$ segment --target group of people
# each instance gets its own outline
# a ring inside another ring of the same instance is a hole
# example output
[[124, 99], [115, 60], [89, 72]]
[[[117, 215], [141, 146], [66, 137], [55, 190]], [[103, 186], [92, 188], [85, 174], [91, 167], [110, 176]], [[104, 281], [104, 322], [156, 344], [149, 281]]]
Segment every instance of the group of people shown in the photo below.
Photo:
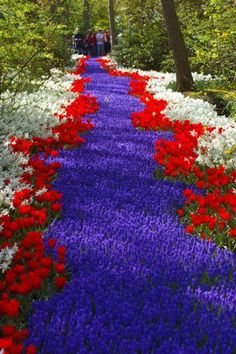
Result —
[[78, 28], [73, 36], [73, 45], [76, 52], [76, 53], [81, 54], [89, 55], [93, 57], [106, 55], [107, 54], [111, 51], [111, 35], [109, 31], [107, 30], [99, 30], [96, 34], [96, 32], [90, 30], [86, 36], [85, 36]]

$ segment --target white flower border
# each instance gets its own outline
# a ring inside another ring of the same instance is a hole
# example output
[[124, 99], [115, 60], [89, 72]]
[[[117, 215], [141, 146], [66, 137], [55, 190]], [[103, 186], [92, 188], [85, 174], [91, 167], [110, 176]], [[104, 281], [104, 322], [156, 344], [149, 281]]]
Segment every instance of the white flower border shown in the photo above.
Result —
[[[9, 91], [5, 92], [2, 96], [2, 104], [0, 114], [0, 207], [0, 216], [9, 213], [9, 210], [14, 209], [12, 202], [13, 195], [16, 191], [20, 191], [26, 187], [19, 181], [24, 172], [32, 172], [29, 167], [22, 167], [29, 161], [29, 157], [25, 156], [21, 153], [14, 153], [10, 145], [10, 137], [29, 139], [35, 137], [46, 138], [53, 135], [52, 128], [56, 126], [62, 122], [53, 114], [62, 112], [61, 107], [69, 104], [79, 94], [70, 92], [71, 84], [80, 77], [77, 75], [66, 74], [58, 70], [53, 68], [50, 79], [40, 81], [41, 86], [37, 91], [32, 93], [22, 92], [13, 96]], [[7, 186], [5, 180], [11, 180]]]
[[[41, 77], [42, 79], [32, 83], [39, 85], [39, 89], [35, 93], [22, 92], [14, 95], [9, 91], [4, 92], [1, 97], [0, 120], [0, 216], [9, 214], [9, 211], [14, 209], [12, 201], [15, 192], [29, 187], [20, 182], [21, 177], [25, 172], [32, 173], [31, 167], [22, 167], [29, 162], [29, 156], [25, 156], [21, 153], [14, 153], [10, 143], [10, 138], [13, 136], [17, 138], [30, 139], [34, 137], [46, 138], [53, 135], [52, 128], [65, 121], [59, 119], [54, 113], [64, 113], [61, 107], [66, 106], [78, 96], [78, 93], [72, 93], [70, 90], [72, 83], [80, 78], [80, 75], [66, 74], [57, 69], [52, 69], [50, 78]], [[10, 267], [15, 254], [18, 250], [17, 243], [10, 247], [5, 247], [0, 252], [0, 272], [4, 274]], [[79, 55], [72, 55], [72, 61], [76, 61], [85, 56]], [[35, 195], [40, 195], [47, 191], [45, 187], [37, 191]], [[7, 186], [5, 180], [11, 180]], [[0, 232], [3, 226], [0, 223]], [[4, 350], [0, 350], [1, 354]]]

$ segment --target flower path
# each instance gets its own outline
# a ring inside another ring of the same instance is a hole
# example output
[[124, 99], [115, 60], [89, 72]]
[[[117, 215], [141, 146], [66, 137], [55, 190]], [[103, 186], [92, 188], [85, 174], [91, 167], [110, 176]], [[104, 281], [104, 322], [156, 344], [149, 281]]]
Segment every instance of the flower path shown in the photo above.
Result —
[[[130, 78], [112, 77], [101, 68], [97, 62], [90, 59], [86, 75], [92, 78], [87, 90], [100, 102], [100, 111], [93, 117], [95, 128], [86, 135], [87, 143], [80, 149], [61, 151], [58, 160], [63, 164], [54, 187], [63, 194], [63, 208], [62, 219], [52, 224], [45, 237], [55, 237], [68, 248], [68, 263], [72, 270], [72, 279], [61, 292], [46, 301], [35, 303], [29, 323], [30, 336], [29, 341], [37, 346], [43, 354], [105, 353], [189, 353], [232, 353], [236, 336], [235, 326], [229, 324], [235, 311], [230, 304], [235, 297], [234, 289], [229, 286], [229, 270], [236, 265], [234, 259], [227, 251], [217, 251], [215, 246], [185, 235], [184, 228], [179, 223], [175, 210], [183, 205], [182, 192], [185, 187], [182, 183], [172, 183], [152, 178], [156, 167], [153, 157], [155, 140], [159, 137], [171, 138], [169, 133], [143, 132], [133, 129], [130, 118], [131, 112], [143, 109], [137, 98], [128, 95]], [[228, 287], [226, 298], [221, 293], [222, 289], [215, 286], [214, 292], [204, 280], [206, 272], [210, 280], [221, 279], [222, 288]], [[218, 311], [220, 305], [225, 312]]]

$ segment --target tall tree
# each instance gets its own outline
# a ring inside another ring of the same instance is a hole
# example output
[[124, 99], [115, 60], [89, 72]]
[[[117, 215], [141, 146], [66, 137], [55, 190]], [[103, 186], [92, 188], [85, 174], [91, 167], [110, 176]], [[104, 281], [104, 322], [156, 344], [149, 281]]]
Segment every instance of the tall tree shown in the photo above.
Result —
[[162, 7], [167, 29], [169, 39], [173, 53], [176, 68], [176, 72], [177, 90], [181, 92], [194, 90], [194, 82], [192, 76], [189, 62], [186, 48], [183, 36], [180, 27], [176, 11], [175, 4], [174, 0], [161, 0]]
[[87, 33], [90, 27], [90, 1], [88, 0], [84, 0], [83, 3], [83, 27], [84, 33]]
[[115, 0], [108, 0], [109, 16], [110, 27], [112, 40], [112, 49], [115, 44], [116, 44], [117, 40], [116, 32], [115, 19], [114, 1]]

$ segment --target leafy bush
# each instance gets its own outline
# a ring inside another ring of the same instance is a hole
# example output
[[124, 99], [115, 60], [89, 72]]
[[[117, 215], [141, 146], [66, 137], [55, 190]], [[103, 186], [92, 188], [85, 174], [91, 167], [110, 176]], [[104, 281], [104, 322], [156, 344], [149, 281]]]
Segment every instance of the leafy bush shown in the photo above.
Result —
[[[25, 72], [25, 81], [22, 74], [22, 78], [24, 86], [28, 81], [28, 71], [32, 77], [37, 78], [44, 74], [49, 72], [51, 68], [57, 66], [61, 67], [67, 64], [70, 55], [68, 48], [67, 38], [71, 31], [70, 27], [72, 26], [71, 22], [70, 10], [66, 4], [62, 6], [57, 6], [56, 0], [45, 0], [40, 2], [19, 0], [16, 2], [12, 0], [2, 0], [0, 8], [0, 35], [1, 39], [4, 44], [0, 48], [0, 55], [1, 59], [0, 66], [0, 93], [9, 88], [13, 90], [12, 79], [17, 72]], [[18, 89], [15, 84], [14, 89]]]
[[189, 56], [193, 72], [196, 71], [219, 76], [228, 81], [231, 87], [236, 87], [236, 75], [235, 77], [236, 68], [235, 55], [234, 46], [236, 31], [236, 9], [232, 0], [199, 0], [196, 4], [189, 0], [184, 3], [181, 1], [178, 6], [178, 13], [181, 23], [186, 43], [189, 50]]
[[164, 59], [169, 50], [168, 39], [165, 30], [165, 26], [161, 15], [158, 11], [154, 11], [152, 8], [148, 8], [143, 12], [138, 10], [135, 15], [131, 14], [128, 19], [128, 27], [122, 31], [119, 37], [118, 45], [115, 48], [113, 55], [120, 65], [144, 69], [152, 69], [159, 70]]

